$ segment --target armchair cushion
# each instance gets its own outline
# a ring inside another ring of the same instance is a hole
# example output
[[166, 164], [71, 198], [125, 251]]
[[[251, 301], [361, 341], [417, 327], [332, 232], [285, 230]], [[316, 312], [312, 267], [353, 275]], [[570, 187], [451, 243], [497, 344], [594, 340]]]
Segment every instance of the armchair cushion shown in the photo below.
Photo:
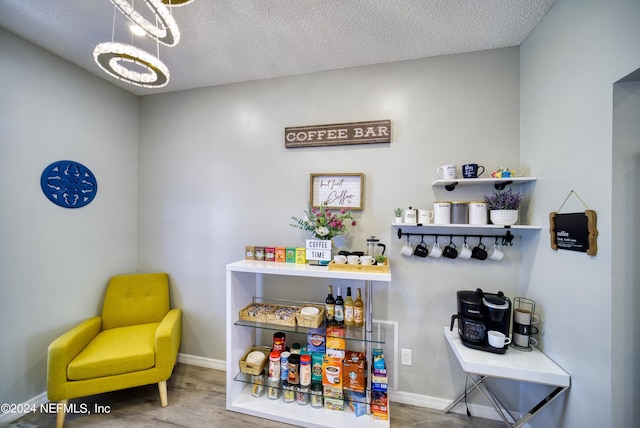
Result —
[[139, 371], [155, 367], [155, 336], [159, 323], [146, 324], [124, 327], [114, 328], [100, 332], [69, 364], [67, 368], [67, 378], [72, 381], [79, 380], [91, 379]]

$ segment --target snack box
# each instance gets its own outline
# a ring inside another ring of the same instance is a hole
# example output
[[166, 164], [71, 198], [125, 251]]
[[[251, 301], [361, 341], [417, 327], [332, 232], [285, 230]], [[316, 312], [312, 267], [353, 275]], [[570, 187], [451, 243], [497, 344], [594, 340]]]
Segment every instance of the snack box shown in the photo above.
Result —
[[387, 392], [387, 388], [388, 384], [386, 382], [382, 383], [376, 382], [372, 382], [372, 390], [375, 391]]
[[377, 348], [372, 350], [373, 358], [373, 369], [384, 369], [386, 368], [384, 356], [382, 349]]
[[356, 417], [366, 414], [367, 410], [367, 403], [366, 396], [364, 393], [352, 391], [345, 392], [345, 399], [348, 405], [354, 413]]
[[372, 412], [373, 419], [376, 420], [389, 420], [389, 416], [388, 413], [374, 412]]
[[323, 386], [323, 396], [326, 397], [332, 398], [343, 399], [344, 397], [344, 393], [342, 388], [336, 388], [329, 386]]
[[335, 358], [327, 358], [323, 358], [322, 371], [322, 380], [323, 386], [330, 386], [334, 388], [342, 388], [342, 360]]
[[364, 352], [347, 351], [346, 352], [343, 364], [343, 388], [346, 390], [361, 392], [365, 392], [366, 382], [366, 362]]
[[376, 391], [371, 391], [371, 411], [375, 413], [388, 413], [388, 397], [386, 392]]
[[338, 399], [334, 398], [324, 397], [324, 407], [325, 409], [342, 411], [344, 408], [344, 400], [342, 399]]
[[333, 358], [337, 359], [344, 360], [345, 356], [345, 351], [341, 349], [335, 349], [327, 348], [325, 351], [325, 356], [328, 358]]
[[286, 251], [285, 247], [276, 247], [275, 250], [275, 261], [278, 262], [286, 262]]
[[318, 352], [324, 354], [326, 349], [326, 328], [322, 327], [315, 328], [309, 329], [307, 336], [307, 341], [308, 347], [307, 349], [311, 352]]
[[245, 246], [245, 259], [248, 260], [254, 260], [255, 256], [255, 246], [250, 245], [246, 245], [248, 246]]
[[326, 330], [326, 348], [331, 349], [345, 350], [346, 348], [345, 331], [344, 327], [333, 326], [329, 326]]

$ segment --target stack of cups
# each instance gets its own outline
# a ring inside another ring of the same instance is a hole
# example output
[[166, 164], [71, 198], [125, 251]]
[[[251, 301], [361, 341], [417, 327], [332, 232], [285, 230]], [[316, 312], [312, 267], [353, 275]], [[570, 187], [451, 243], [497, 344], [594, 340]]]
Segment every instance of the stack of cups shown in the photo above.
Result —
[[538, 333], [538, 329], [533, 325], [538, 323], [538, 318], [535, 314], [535, 301], [521, 297], [514, 297], [513, 328], [511, 346], [517, 349], [527, 351], [531, 351], [531, 346], [537, 346], [537, 340], [531, 336]]

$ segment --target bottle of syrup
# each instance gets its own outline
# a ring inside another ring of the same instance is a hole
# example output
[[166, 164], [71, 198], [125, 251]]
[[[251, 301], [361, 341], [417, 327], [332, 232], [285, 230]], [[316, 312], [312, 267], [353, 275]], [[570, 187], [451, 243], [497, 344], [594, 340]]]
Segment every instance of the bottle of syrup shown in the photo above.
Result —
[[364, 304], [362, 300], [361, 293], [361, 289], [357, 287], [356, 298], [354, 304], [354, 323], [356, 327], [363, 327], [365, 321]]
[[341, 287], [337, 287], [337, 295], [335, 299], [335, 308], [334, 315], [335, 323], [339, 326], [344, 326], [344, 301], [341, 295]]
[[354, 326], [354, 302], [352, 298], [351, 291], [351, 287], [347, 287], [347, 294], [344, 303], [344, 324], [347, 326]]
[[334, 324], [335, 308], [335, 300], [333, 296], [332, 285], [328, 285], [328, 293], [327, 297], [325, 301], [325, 320], [327, 326]]

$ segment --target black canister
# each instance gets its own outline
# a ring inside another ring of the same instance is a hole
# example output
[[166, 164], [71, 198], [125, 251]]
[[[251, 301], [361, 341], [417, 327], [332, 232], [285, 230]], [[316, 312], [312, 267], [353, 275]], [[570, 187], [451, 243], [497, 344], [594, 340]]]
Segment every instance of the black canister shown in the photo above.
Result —
[[288, 381], [290, 385], [298, 385], [300, 381], [299, 382], [300, 362], [300, 354], [291, 354], [288, 359], [289, 365], [288, 377]]

